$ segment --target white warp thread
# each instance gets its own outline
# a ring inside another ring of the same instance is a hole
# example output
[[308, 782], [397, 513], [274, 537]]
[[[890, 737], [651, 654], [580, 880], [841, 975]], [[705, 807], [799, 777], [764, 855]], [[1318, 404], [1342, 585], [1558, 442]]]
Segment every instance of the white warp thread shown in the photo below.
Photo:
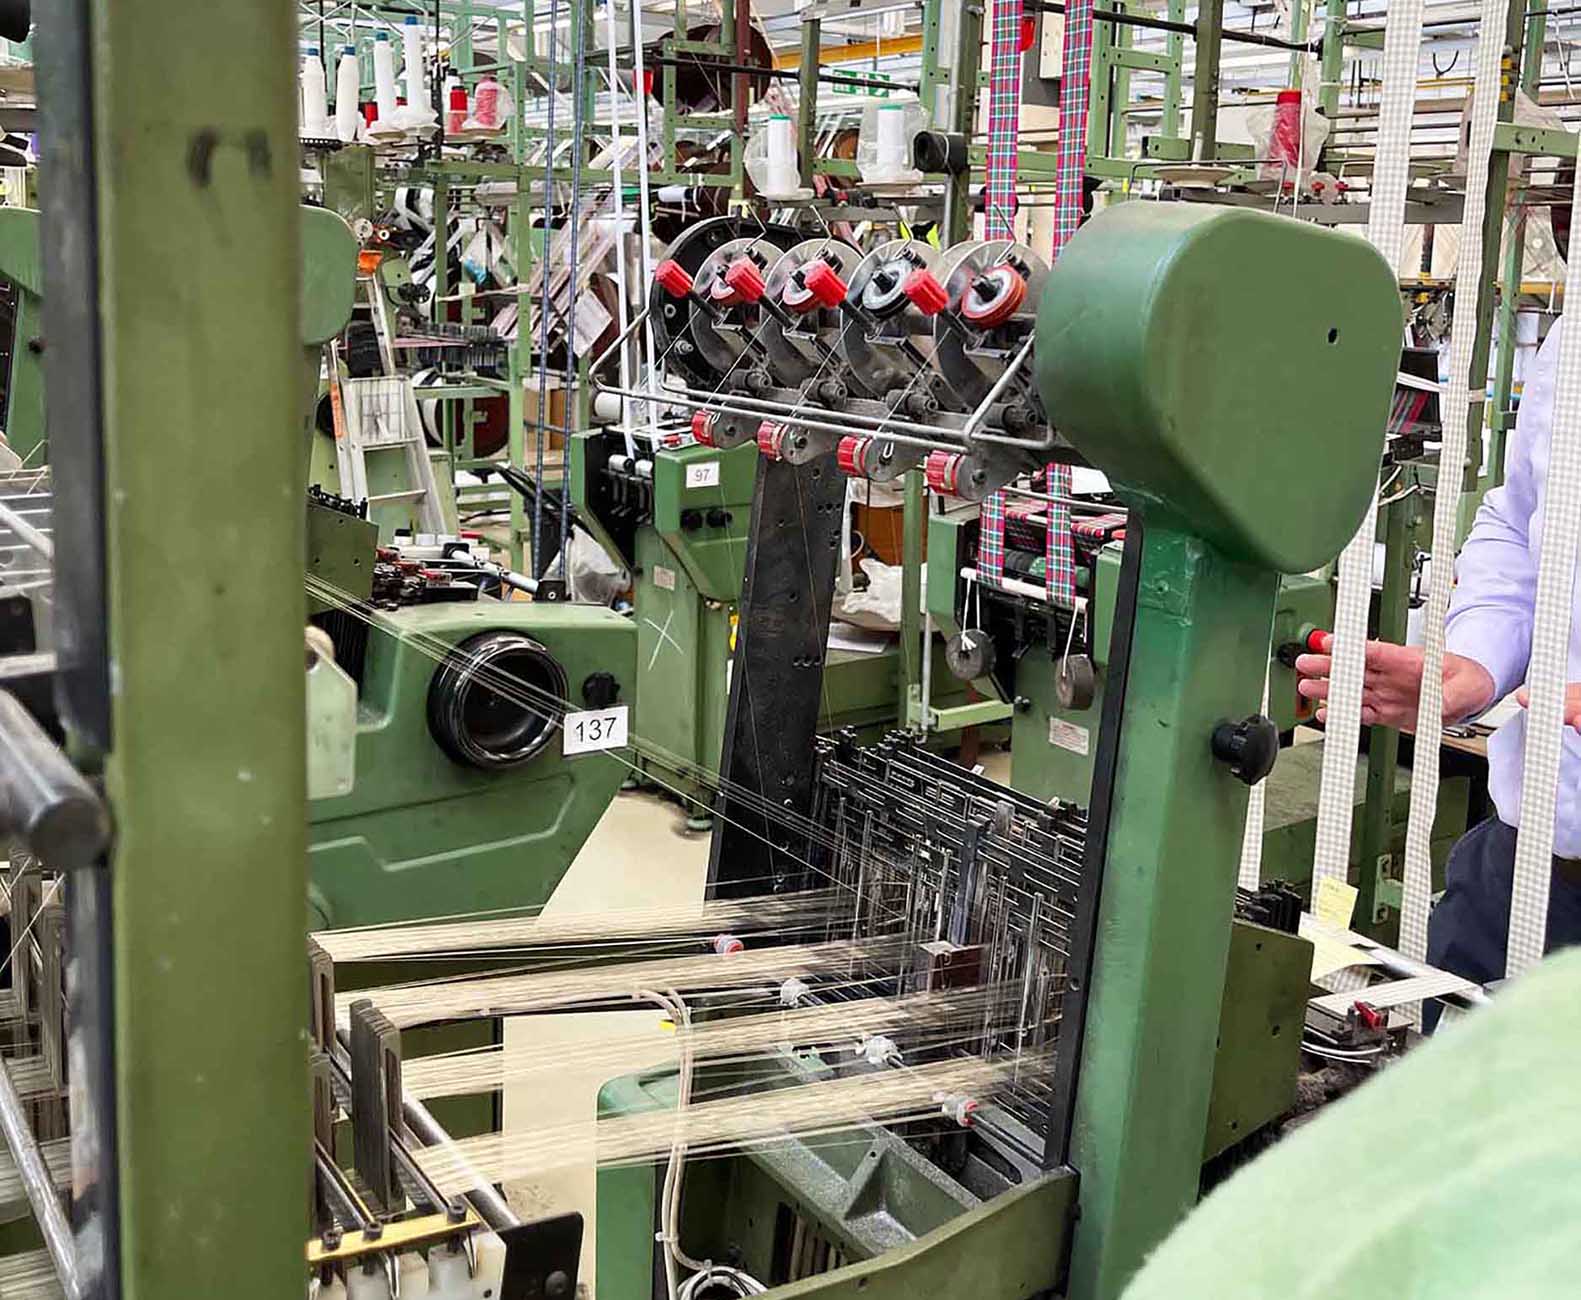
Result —
[[[1530, 702], [1526, 723], [1519, 829], [1515, 853], [1506, 974], [1513, 977], [1541, 959], [1544, 950], [1551, 878], [1559, 768], [1564, 740], [1564, 701], [1568, 678], [1576, 550], [1581, 541], [1581, 321], [1561, 337], [1542, 524], [1531, 653], [1527, 675]], [[1566, 302], [1580, 302], [1581, 258], [1570, 258], [1566, 280]], [[1581, 175], [1578, 171], [1576, 197], [1581, 199]]]
[[[1364, 518], [1338, 562], [1334, 640], [1312, 878], [1313, 896], [1323, 878], [1346, 879], [1349, 865], [1364, 678], [1368, 612], [1371, 594], [1377, 511], [1376, 492]], [[1397, 275], [1403, 251], [1405, 206], [1409, 179], [1410, 132], [1416, 94], [1424, 0], [1404, 0], [1386, 8], [1379, 126], [1367, 237]]]
[[[1488, 196], [1488, 178], [1501, 82], [1507, 0], [1482, 0], [1478, 35], [1464, 210], [1451, 335], [1450, 376], [1443, 395], [1443, 433], [1435, 495], [1431, 569], [1424, 617], [1424, 658], [1404, 859], [1399, 950], [1418, 961], [1425, 957], [1431, 890], [1431, 836], [1437, 811], [1440, 749], [1443, 720], [1442, 677], [1446, 618], [1454, 574], [1460, 500], [1474, 389], [1481, 414], [1487, 376], [1471, 375], [1484, 261], [1483, 225]], [[1476, 420], [1480, 440], [1482, 419]]]

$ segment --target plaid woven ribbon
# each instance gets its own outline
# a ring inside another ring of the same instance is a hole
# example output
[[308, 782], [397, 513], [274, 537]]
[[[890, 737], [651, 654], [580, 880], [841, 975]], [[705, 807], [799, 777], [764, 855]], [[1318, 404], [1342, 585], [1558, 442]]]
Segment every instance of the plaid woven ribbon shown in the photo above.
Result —
[[[991, 33], [989, 112], [985, 196], [987, 237], [1013, 240], [1016, 208], [1017, 148], [1021, 94], [1022, 54], [1020, 48], [1020, 31], [1023, 14], [1023, 0], [995, 0]], [[991, 583], [1003, 577], [1004, 554], [1005, 500], [997, 491], [984, 500], [980, 513], [979, 575]]]
[[[1051, 258], [1056, 261], [1067, 241], [1078, 231], [1082, 215], [1090, 98], [1093, 33], [1092, 0], [1068, 0], [1065, 15], [1056, 193], [1055, 228]], [[1073, 486], [1070, 467], [1050, 464], [1046, 477], [1051, 499], [1045, 561], [1045, 579], [1049, 600], [1070, 604], [1076, 596], [1070, 509], [1060, 498], [1069, 498]]]

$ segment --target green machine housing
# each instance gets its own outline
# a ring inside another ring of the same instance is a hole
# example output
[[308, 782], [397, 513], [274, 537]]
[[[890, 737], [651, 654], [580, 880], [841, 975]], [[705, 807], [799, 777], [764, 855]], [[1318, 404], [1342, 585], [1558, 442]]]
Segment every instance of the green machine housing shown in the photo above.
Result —
[[[984, 1195], [983, 1165], [933, 1163], [905, 1131], [873, 1125], [698, 1164], [690, 1173], [681, 1231], [688, 1252], [740, 1264], [787, 1300], [956, 1294], [1006, 1300], [1049, 1294], [1092, 1300], [1116, 1297], [1145, 1257], [1197, 1198], [1205, 1161], [1265, 1121], [1248, 1099], [1288, 1097], [1294, 1074], [1298, 1039], [1311, 949], [1290, 934], [1231, 922], [1249, 786], [1265, 774], [1247, 755], [1266, 751], [1271, 724], [1259, 715], [1270, 628], [1281, 605], [1281, 575], [1307, 573], [1332, 560], [1352, 534], [1374, 488], [1397, 355], [1401, 310], [1390, 270], [1365, 242], [1253, 211], [1130, 202], [1099, 214], [1066, 248], [1040, 300], [1035, 368], [1044, 407], [1066, 441], [1107, 475], [1131, 516], [1108, 619], [1114, 624], [1103, 709], [1094, 726], [1088, 860], [1102, 883], [1091, 916], [1091, 970], [1071, 970], [1057, 1048], [1055, 1092], [1065, 1091], [1069, 1130], [1045, 1134], [1045, 1167], [1005, 1175], [996, 1194]], [[652, 1258], [654, 1171], [617, 1168], [600, 1173], [598, 1287], [605, 1300], [646, 1300], [657, 1292]], [[611, 1081], [602, 1099], [610, 1113], [672, 1104], [674, 1077], [659, 1073]], [[1313, 446], [1322, 446], [1325, 474], [1295, 517], [1275, 487], [1307, 463]], [[1303, 289], [1270, 316], [1262, 286], [1299, 267]], [[779, 1065], [786, 1081], [844, 1067], [787, 1052]], [[1308, 388], [1324, 402], [1291, 400]]]
[[[329, 633], [338, 659], [358, 683], [353, 784], [349, 791], [310, 801], [310, 921], [315, 929], [544, 904], [619, 788], [627, 766], [611, 753], [564, 757], [557, 728], [565, 710], [630, 702], [634, 678], [634, 628], [612, 611], [582, 605], [500, 599], [481, 593], [475, 580], [441, 571], [418, 582], [400, 582], [399, 565], [379, 552], [379, 530], [362, 505], [316, 490], [308, 495], [308, 571], [346, 600], [379, 605], [371, 619], [310, 597], [308, 615]], [[358, 247], [343, 219], [325, 209], [304, 209], [304, 404], [309, 413], [317, 400], [320, 348], [351, 316]], [[310, 413], [304, 417], [304, 480], [317, 436]]]
[[[702, 794], [719, 764], [731, 678], [731, 664], [758, 453], [753, 444], [723, 451], [695, 445], [630, 457], [620, 435], [595, 431], [572, 438], [571, 479], [574, 504], [608, 551], [620, 558], [632, 574], [638, 673], [633, 729], [647, 742], [640, 760], [644, 779], [691, 798]], [[852, 727], [863, 730], [892, 725], [899, 714], [902, 693], [899, 650], [892, 645], [876, 653], [831, 648], [825, 667], [819, 725], [823, 732]], [[966, 687], [948, 683], [942, 703], [965, 703]]]

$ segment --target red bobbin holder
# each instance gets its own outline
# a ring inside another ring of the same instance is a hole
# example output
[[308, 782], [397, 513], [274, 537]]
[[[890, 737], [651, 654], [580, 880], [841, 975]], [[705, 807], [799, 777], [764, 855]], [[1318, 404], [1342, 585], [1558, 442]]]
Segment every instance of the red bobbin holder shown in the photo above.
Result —
[[757, 431], [756, 440], [761, 453], [774, 460], [782, 460], [781, 449], [786, 431], [785, 425], [770, 421], [763, 421]]
[[[979, 328], [986, 330], [996, 328], [1010, 319], [1024, 302], [1027, 291], [1027, 281], [1006, 262], [984, 271], [963, 296], [961, 310], [966, 319]], [[1004, 292], [982, 304], [975, 295], [977, 283], [985, 280], [1003, 282]]]
[[952, 495], [957, 491], [961, 464], [964, 458], [962, 454], [941, 449], [935, 449], [928, 454], [924, 464], [925, 479], [929, 489], [937, 493]]
[[832, 266], [820, 258], [810, 263], [804, 271], [803, 280], [807, 289], [818, 301], [822, 307], [830, 309], [837, 308], [847, 295], [847, 286]]
[[862, 436], [847, 436], [841, 438], [837, 446], [837, 464], [840, 471], [850, 477], [867, 477], [866, 459], [873, 441], [872, 437]]
[[917, 311], [926, 316], [935, 315], [944, 310], [948, 303], [948, 296], [944, 288], [927, 268], [919, 268], [908, 275], [902, 286], [902, 291]]
[[692, 292], [694, 280], [692, 276], [678, 263], [672, 259], [665, 259], [658, 264], [654, 271], [654, 278], [666, 292], [677, 298], [684, 298]]
[[691, 419], [691, 430], [694, 440], [699, 444], [710, 447], [716, 446], [714, 434], [715, 430], [716, 416], [712, 413], [700, 410], [694, 412]]
[[725, 271], [724, 278], [726, 283], [739, 297], [741, 301], [755, 303], [761, 299], [766, 289], [766, 283], [759, 266], [749, 257], [744, 255], [734, 260]]

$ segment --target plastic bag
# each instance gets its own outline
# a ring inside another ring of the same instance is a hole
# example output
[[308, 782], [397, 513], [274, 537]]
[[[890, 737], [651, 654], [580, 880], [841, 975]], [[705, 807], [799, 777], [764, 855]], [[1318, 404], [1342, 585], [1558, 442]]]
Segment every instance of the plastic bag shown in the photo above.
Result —
[[876, 629], [896, 629], [900, 626], [902, 609], [902, 567], [885, 564], [873, 556], [860, 561], [860, 567], [869, 580], [866, 589], [849, 591], [834, 611], [836, 617], [858, 626]]

